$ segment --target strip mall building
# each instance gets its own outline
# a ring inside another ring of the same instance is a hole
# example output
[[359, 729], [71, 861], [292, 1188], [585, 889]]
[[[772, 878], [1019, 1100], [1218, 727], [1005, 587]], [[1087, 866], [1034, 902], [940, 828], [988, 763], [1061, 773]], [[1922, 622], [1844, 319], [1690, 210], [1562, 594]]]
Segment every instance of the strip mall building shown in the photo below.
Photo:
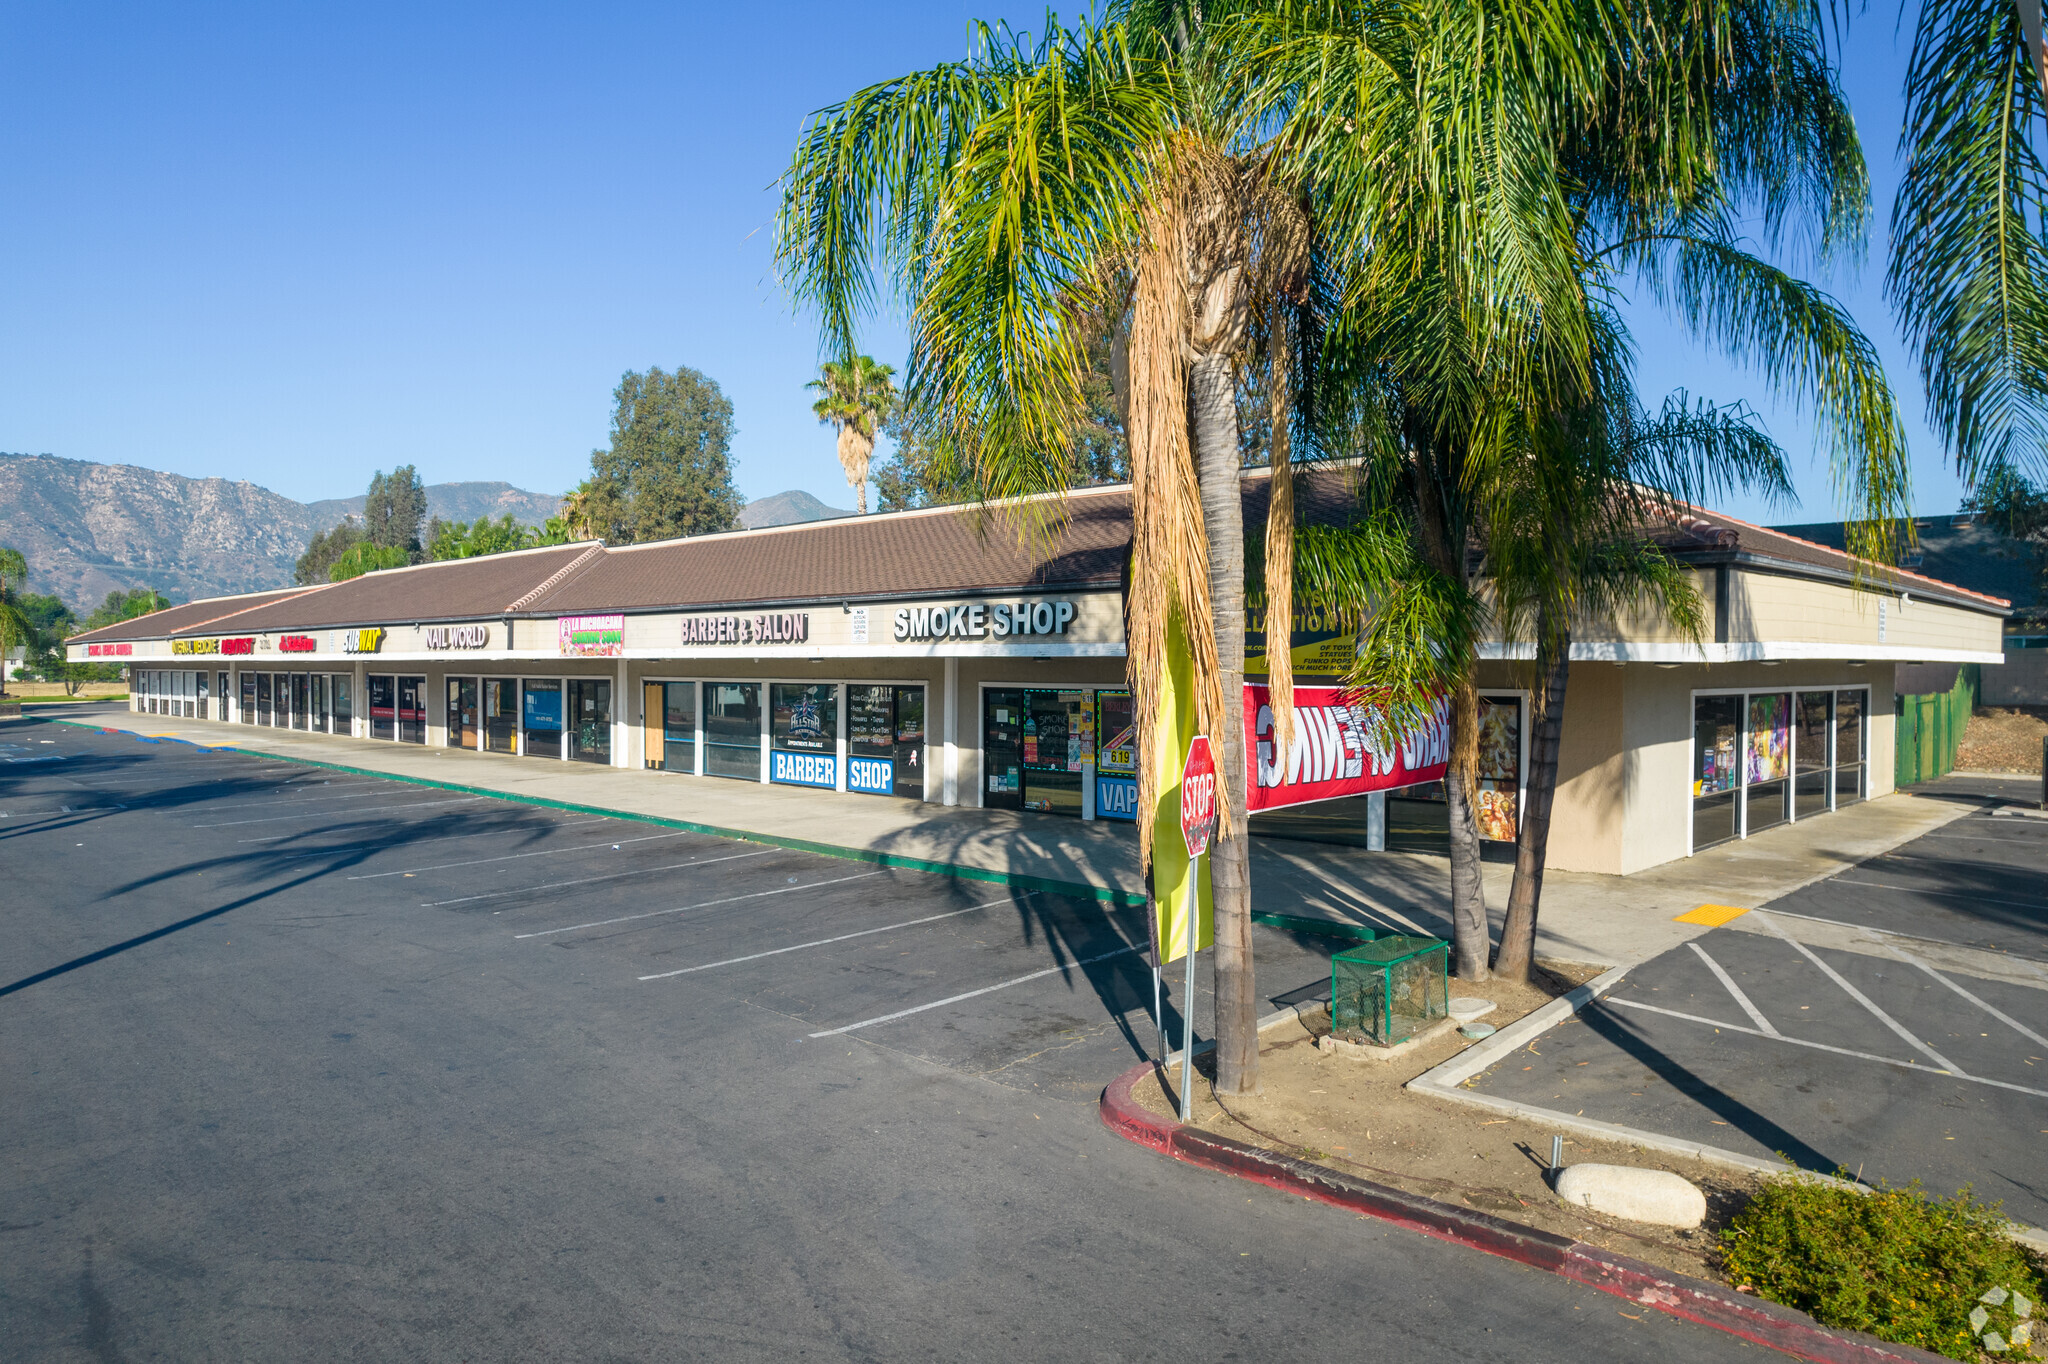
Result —
[[[587, 762], [660, 773], [649, 780], [736, 780], [1101, 820], [1131, 820], [1135, 804], [1133, 705], [1125, 684], [1120, 575], [1130, 530], [1128, 486], [1076, 492], [1051, 549], [1027, 548], [985, 507], [930, 509], [611, 548], [593, 542], [379, 572], [342, 583], [198, 601], [74, 638], [69, 658], [128, 665], [133, 709], [147, 713], [475, 751], [476, 760]], [[1662, 535], [1711, 606], [1706, 642], [1694, 643], [1654, 619], [1580, 627], [1573, 650], [1550, 859], [1559, 868], [1625, 874], [1787, 822], [1815, 818], [1892, 789], [1894, 667], [1907, 662], [1999, 662], [2005, 602], [1707, 512]], [[1373, 753], [1332, 685], [1351, 641], [1307, 619], [1293, 638], [1302, 718], [1295, 753], [1273, 752], [1261, 636], [1251, 635], [1247, 722], [1258, 748], [1258, 808], [1253, 832], [1397, 848], [1441, 844], [1441, 733], [1417, 733], [1395, 753]], [[1523, 799], [1529, 730], [1527, 676], [1497, 645], [1483, 665], [1482, 820], [1490, 836], [1511, 840]], [[1340, 517], [1350, 500], [1343, 471], [1300, 479], [1303, 518]], [[1246, 524], [1263, 524], [1267, 482], [1247, 476]]]

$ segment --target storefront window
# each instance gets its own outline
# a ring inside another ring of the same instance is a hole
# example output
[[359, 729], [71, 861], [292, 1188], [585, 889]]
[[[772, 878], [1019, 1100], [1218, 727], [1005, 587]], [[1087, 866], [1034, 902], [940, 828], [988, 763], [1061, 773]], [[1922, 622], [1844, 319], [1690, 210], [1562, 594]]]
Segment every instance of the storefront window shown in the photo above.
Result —
[[1864, 740], [1865, 728], [1864, 721], [1867, 693], [1861, 689], [1851, 690], [1837, 691], [1834, 722], [1834, 787], [1836, 808], [1861, 800], [1865, 793], [1863, 779], [1865, 767]]
[[848, 694], [849, 764], [847, 784], [848, 791], [923, 799], [925, 794], [924, 757], [924, 688], [920, 686], [852, 685]]
[[1481, 697], [1479, 707], [1477, 819], [1482, 838], [1510, 842], [1517, 838], [1518, 803], [1521, 771], [1521, 710], [1519, 697]]
[[446, 678], [446, 747], [479, 748], [480, 731], [478, 714], [479, 696], [478, 681], [473, 678]]
[[525, 679], [522, 689], [522, 723], [524, 734], [524, 754], [529, 756], [559, 759], [562, 753], [563, 707], [562, 687], [560, 681]]
[[258, 684], [256, 674], [242, 672], [239, 676], [241, 723], [253, 725], [259, 722], [259, 709], [257, 695]]
[[761, 684], [752, 682], [724, 683], [704, 683], [705, 703], [706, 774], [760, 782], [761, 776]]
[[292, 696], [292, 727], [303, 730], [311, 729], [310, 680], [308, 674], [293, 674], [291, 678]]
[[696, 765], [696, 682], [651, 682], [644, 685], [643, 712], [645, 743], [645, 764], [649, 769], [685, 773], [694, 773]]
[[259, 672], [256, 676], [256, 695], [258, 723], [264, 726], [269, 726], [273, 724], [272, 674]]
[[1832, 692], [1799, 692], [1796, 697], [1793, 748], [1795, 817], [1802, 818], [1826, 812], [1830, 807], [1830, 771], [1829, 748], [1832, 725]]
[[352, 735], [352, 689], [353, 677], [345, 674], [334, 674], [332, 678], [332, 716], [333, 732], [340, 735]]
[[1098, 818], [1135, 822], [1137, 806], [1137, 758], [1134, 701], [1129, 690], [1096, 692], [1096, 813]]
[[216, 719], [224, 722], [230, 720], [230, 674], [224, 671], [216, 674], [216, 696], [215, 701]]
[[1092, 754], [1095, 738], [1092, 694], [1082, 690], [993, 689], [984, 692], [983, 804], [992, 808], [1026, 809], [1079, 816], [1082, 811], [1083, 762]]
[[193, 674], [196, 685], [196, 718], [209, 718], [208, 702], [209, 698], [209, 678], [205, 672]]
[[1745, 834], [1752, 834], [1789, 818], [1790, 734], [1790, 696], [1782, 693], [1751, 695], [1748, 708], [1747, 751], [1745, 806]]
[[492, 679], [483, 681], [484, 703], [483, 726], [486, 751], [507, 754], [516, 754], [519, 725], [518, 683], [513, 679]]
[[291, 680], [289, 674], [279, 673], [273, 676], [274, 707], [273, 718], [274, 727], [289, 728], [292, 724]]
[[1695, 698], [1693, 778], [1693, 851], [1733, 839], [1738, 835], [1738, 786], [1742, 698], [1738, 696], [1704, 696]]
[[368, 679], [369, 737], [379, 740], [393, 740], [396, 733], [396, 679], [391, 676], [371, 675]]
[[398, 678], [398, 738], [401, 742], [424, 745], [426, 740], [427, 702], [427, 680], [422, 676]]
[[801, 684], [779, 683], [771, 685], [771, 782], [832, 788], [837, 786], [838, 688], [833, 684]]
[[611, 762], [612, 682], [606, 679], [572, 679], [569, 684], [569, 698], [572, 723], [568, 731], [570, 760], [606, 765]]

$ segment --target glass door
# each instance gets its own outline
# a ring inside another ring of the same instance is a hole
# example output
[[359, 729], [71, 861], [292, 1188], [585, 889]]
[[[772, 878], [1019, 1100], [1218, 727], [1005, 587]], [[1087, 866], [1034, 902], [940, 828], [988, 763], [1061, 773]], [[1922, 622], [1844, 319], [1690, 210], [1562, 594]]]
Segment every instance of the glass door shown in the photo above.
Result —
[[1831, 807], [1830, 740], [1832, 725], [1832, 692], [1800, 692], [1796, 695], [1793, 746], [1795, 818], [1804, 818], [1827, 811]]
[[696, 683], [691, 682], [645, 683], [643, 699], [643, 719], [646, 748], [645, 764], [649, 769], [686, 773], [694, 773], [696, 766]]
[[1834, 717], [1834, 801], [1836, 809], [1864, 798], [1865, 738], [1864, 714], [1866, 707], [1867, 691], [1843, 689], [1837, 692]]
[[522, 720], [525, 755], [555, 759], [562, 756], [563, 699], [561, 682], [556, 680], [525, 679], [522, 688]]
[[518, 743], [519, 718], [518, 684], [514, 679], [492, 679], [483, 680], [483, 746], [485, 751], [516, 755]]
[[1020, 689], [988, 689], [983, 692], [984, 726], [982, 760], [983, 805], [988, 808], [1023, 809], [1023, 763], [1025, 719], [1025, 692]]
[[402, 742], [424, 745], [426, 739], [426, 726], [427, 716], [426, 703], [427, 689], [425, 676], [398, 678], [398, 739]]
[[347, 674], [334, 674], [331, 678], [333, 733], [352, 737], [352, 676]]
[[1025, 809], [1079, 817], [1082, 812], [1082, 761], [1094, 736], [1084, 730], [1085, 692], [1026, 690], [1021, 760], [1024, 787], [1022, 804]]
[[1695, 852], [1735, 838], [1739, 835], [1738, 786], [1742, 698], [1738, 696], [1704, 696], [1695, 698], [1693, 777], [1692, 786], [1692, 847]]
[[705, 774], [755, 781], [761, 781], [761, 684], [754, 682], [706, 682], [705, 687]]
[[311, 727], [311, 715], [309, 674], [292, 674], [291, 679], [292, 711], [292, 727], [308, 731]]
[[925, 799], [924, 750], [925, 689], [921, 686], [851, 685], [848, 694], [849, 765], [846, 789], [853, 792]]
[[572, 724], [568, 731], [569, 756], [571, 760], [606, 765], [611, 762], [612, 682], [607, 679], [572, 679], [569, 683], [569, 701]]
[[209, 718], [209, 675], [204, 672], [193, 673], [196, 685], [196, 718]]
[[265, 726], [273, 725], [272, 675], [266, 672], [256, 674], [256, 695], [258, 723]]
[[259, 709], [257, 697], [258, 686], [256, 673], [244, 673], [239, 674], [239, 681], [241, 705], [241, 722], [252, 725], [259, 722]]
[[223, 671], [216, 674], [216, 718], [223, 722], [230, 720], [230, 673]]
[[446, 678], [446, 726], [447, 730], [446, 747], [479, 748], [478, 703], [478, 684], [475, 678]]
[[310, 687], [312, 710], [312, 728], [314, 732], [330, 733], [330, 704], [329, 677], [324, 674], [315, 674], [310, 676]]
[[378, 740], [393, 740], [396, 736], [396, 678], [386, 675], [373, 675], [368, 678], [369, 730], [370, 738]]
[[1751, 695], [1748, 702], [1747, 758], [1744, 835], [1753, 834], [1789, 819], [1790, 780], [1790, 695], [1782, 693]]
[[278, 673], [273, 676], [274, 709], [273, 714], [273, 727], [290, 728], [292, 720], [290, 675], [285, 673]]

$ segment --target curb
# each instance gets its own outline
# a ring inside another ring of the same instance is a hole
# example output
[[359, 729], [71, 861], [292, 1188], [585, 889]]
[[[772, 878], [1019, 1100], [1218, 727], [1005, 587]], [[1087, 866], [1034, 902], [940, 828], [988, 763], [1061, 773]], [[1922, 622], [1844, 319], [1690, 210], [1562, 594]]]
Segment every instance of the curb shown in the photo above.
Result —
[[1131, 1095], [1135, 1085], [1157, 1071], [1154, 1063], [1144, 1062], [1117, 1076], [1104, 1090], [1098, 1107], [1104, 1125], [1121, 1137], [1185, 1163], [1251, 1181], [1507, 1259], [1818, 1364], [1938, 1364], [1942, 1357], [1858, 1333], [1828, 1329], [1803, 1313], [1710, 1282], [1672, 1274], [1644, 1262], [1560, 1236], [1358, 1178], [1330, 1168], [1211, 1134], [1144, 1110]]

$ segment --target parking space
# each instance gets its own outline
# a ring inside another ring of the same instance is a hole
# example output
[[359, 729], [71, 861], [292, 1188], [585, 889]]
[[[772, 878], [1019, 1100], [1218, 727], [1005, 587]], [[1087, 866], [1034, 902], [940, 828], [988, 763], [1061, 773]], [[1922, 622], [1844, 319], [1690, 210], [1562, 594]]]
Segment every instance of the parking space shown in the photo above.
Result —
[[[1144, 911], [1085, 899], [833, 858], [625, 820], [571, 813], [167, 743], [144, 747], [127, 738], [69, 730], [12, 756], [51, 756], [32, 782], [16, 783], [0, 839], [72, 828], [83, 847], [117, 839], [123, 855], [77, 870], [102, 903], [119, 904], [169, 875], [248, 895], [276, 915], [296, 899], [341, 900], [395, 928], [459, 924], [457, 934], [435, 933], [437, 950], [467, 953], [500, 969], [550, 971], [543, 959], [574, 960], [574, 972], [622, 1008], [655, 1016], [676, 1008], [734, 1010], [805, 1043], [841, 1040], [890, 1048], [940, 1065], [1077, 1100], [1092, 1099], [1106, 1076], [1159, 1049]], [[1258, 927], [1254, 941], [1267, 1008], [1326, 988], [1328, 942]], [[40, 944], [22, 980], [40, 979], [106, 947], [108, 933], [157, 931], [163, 924], [120, 923], [115, 916], [73, 921], [75, 941]], [[1194, 1007], [1197, 1038], [1208, 1036], [1214, 1016], [1206, 961], [1199, 963]], [[1177, 968], [1162, 985], [1168, 1040], [1178, 1045], [1182, 1006]]]
[[2048, 1221], [2048, 986], [2048, 821], [2013, 814], [1990, 793], [1976, 792], [1980, 810], [1891, 853], [1750, 912], [1723, 911], [1724, 924], [1631, 970], [1601, 1001], [1507, 1057], [1474, 1083], [1483, 1092], [1556, 1112], [1703, 1143], [1754, 1157], [1782, 1155], [1811, 1170], [1843, 1169], [1901, 1184], [1916, 1178], [1942, 1194], [1967, 1184], [2024, 1223], [2048, 1226]]

